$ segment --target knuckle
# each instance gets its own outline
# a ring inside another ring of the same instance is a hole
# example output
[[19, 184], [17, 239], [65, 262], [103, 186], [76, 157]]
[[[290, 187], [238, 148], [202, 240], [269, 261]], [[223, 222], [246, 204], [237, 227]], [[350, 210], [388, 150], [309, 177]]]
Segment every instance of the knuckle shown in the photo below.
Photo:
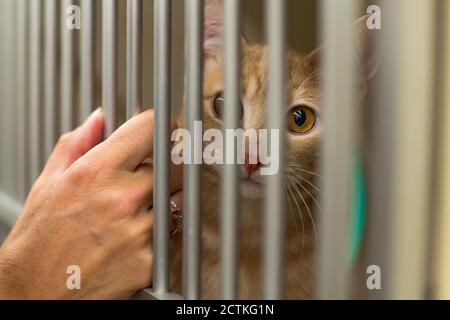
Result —
[[126, 216], [131, 214], [135, 212], [139, 205], [139, 202], [135, 193], [119, 188], [121, 189], [113, 189], [107, 192], [107, 196], [105, 201], [107, 202], [111, 212], [114, 214], [112, 215]]
[[92, 184], [94, 180], [98, 175], [99, 171], [95, 163], [86, 161], [85, 159], [79, 159], [69, 168], [68, 173], [68, 178], [72, 186], [73, 185], [83, 185], [87, 183]]
[[58, 146], [62, 146], [66, 145], [72, 141], [73, 140], [74, 132], [72, 131], [73, 132], [69, 132], [62, 135], [60, 137], [58, 140], [57, 144]]

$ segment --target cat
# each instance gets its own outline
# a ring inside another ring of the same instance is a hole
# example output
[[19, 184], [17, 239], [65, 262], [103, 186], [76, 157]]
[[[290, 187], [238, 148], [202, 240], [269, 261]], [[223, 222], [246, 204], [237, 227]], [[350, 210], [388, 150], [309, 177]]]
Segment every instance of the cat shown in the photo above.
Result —
[[[287, 217], [285, 251], [285, 288], [284, 297], [288, 299], [311, 299], [314, 295], [314, 285], [316, 276], [315, 257], [317, 242], [317, 219], [316, 212], [321, 212], [317, 198], [319, 191], [318, 158], [321, 135], [324, 129], [321, 120], [321, 111], [319, 80], [320, 68], [319, 59], [322, 48], [318, 48], [307, 56], [295, 51], [289, 51], [288, 66], [288, 93], [286, 110], [288, 129], [287, 138], [286, 175], [286, 185]], [[240, 216], [239, 299], [262, 299], [262, 262], [261, 258], [262, 246], [261, 230], [262, 214], [262, 200], [264, 196], [263, 179], [260, 172], [260, 165], [239, 165], [241, 207]], [[223, 84], [223, 5], [221, 0], [207, 0], [205, 6], [204, 37], [204, 76], [203, 129], [222, 129]], [[220, 176], [221, 170], [220, 165], [203, 165], [202, 268], [202, 283], [201, 294], [203, 299], [215, 299], [220, 297]], [[243, 38], [242, 43], [242, 117], [241, 121], [243, 129], [258, 129], [265, 128], [266, 114], [267, 70], [268, 58], [267, 46], [250, 43]], [[366, 27], [364, 16], [356, 24], [359, 34], [359, 45], [357, 54], [361, 61], [363, 73], [360, 78], [361, 90], [361, 98], [367, 94], [369, 84], [375, 73], [378, 65], [373, 53], [373, 40]], [[182, 291], [181, 235], [177, 235], [171, 244], [172, 251], [171, 288], [177, 292]], [[180, 116], [180, 126], [183, 126], [183, 116]], [[215, 150], [221, 154], [223, 150]]]

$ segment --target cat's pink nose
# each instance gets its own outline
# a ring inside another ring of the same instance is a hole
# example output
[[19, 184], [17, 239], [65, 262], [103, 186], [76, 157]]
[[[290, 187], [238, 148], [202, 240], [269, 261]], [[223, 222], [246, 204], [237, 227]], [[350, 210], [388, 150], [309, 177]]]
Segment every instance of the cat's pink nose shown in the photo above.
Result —
[[252, 163], [250, 163], [250, 158], [248, 154], [245, 154], [245, 162], [244, 166], [246, 173], [250, 176], [254, 173], [260, 168], [261, 164], [259, 161], [259, 156], [256, 164]]
[[246, 171], [249, 176], [250, 176], [258, 170], [260, 166], [259, 164], [250, 164], [246, 163], [244, 166]]

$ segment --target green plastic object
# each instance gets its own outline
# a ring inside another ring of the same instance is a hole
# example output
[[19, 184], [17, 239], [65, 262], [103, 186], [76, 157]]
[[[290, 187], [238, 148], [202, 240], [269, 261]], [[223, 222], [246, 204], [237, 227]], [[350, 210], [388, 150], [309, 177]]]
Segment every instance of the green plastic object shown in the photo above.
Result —
[[354, 162], [354, 167], [352, 175], [352, 208], [350, 224], [349, 244], [348, 257], [350, 265], [353, 266], [357, 260], [361, 249], [363, 238], [366, 218], [367, 194], [366, 181], [362, 157], [358, 154], [356, 154]]

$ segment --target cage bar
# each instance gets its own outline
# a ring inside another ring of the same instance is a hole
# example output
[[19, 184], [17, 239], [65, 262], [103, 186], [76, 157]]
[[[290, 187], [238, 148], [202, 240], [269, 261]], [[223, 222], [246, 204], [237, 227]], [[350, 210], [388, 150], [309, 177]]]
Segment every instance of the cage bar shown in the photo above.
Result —
[[60, 124], [60, 133], [66, 133], [72, 130], [75, 125], [74, 117], [75, 111], [75, 34], [76, 30], [71, 30], [67, 24], [68, 15], [73, 13], [73, 9], [72, 6], [74, 2], [73, 0], [64, 0], [60, 11], [61, 13], [61, 26], [62, 24], [61, 33], [62, 37], [61, 44], [61, 101]]
[[95, 90], [95, 73], [96, 51], [96, 29], [95, 27], [96, 1], [88, 0], [82, 0], [81, 3], [82, 24], [81, 35], [81, 98], [80, 117], [79, 124], [86, 120], [95, 108], [96, 99]]
[[154, 266], [153, 288], [156, 293], [161, 294], [167, 293], [169, 289], [169, 230], [170, 176], [170, 123], [171, 85], [170, 70], [171, 62], [171, 5], [170, 0], [155, 0], [154, 5], [154, 48], [155, 52], [154, 59], [155, 126], [154, 145], [155, 186], [154, 199], [155, 222], [154, 237], [154, 253], [155, 255]]
[[441, 19], [439, 26], [441, 37], [439, 40], [441, 52], [437, 61], [439, 71], [438, 82], [436, 85], [440, 87], [438, 100], [439, 110], [438, 116], [439, 126], [439, 135], [438, 142], [440, 147], [438, 153], [437, 166], [438, 178], [435, 197], [436, 201], [437, 217], [436, 229], [434, 257], [434, 267], [432, 271], [435, 277], [433, 285], [433, 296], [430, 298], [441, 299], [450, 299], [450, 278], [448, 271], [450, 268], [450, 234], [448, 231], [450, 228], [450, 197], [448, 197], [448, 192], [450, 188], [450, 89], [450, 73], [445, 71], [450, 69], [450, 2], [441, 1], [439, 9], [441, 10], [439, 15]]
[[[1, 108], [0, 109], [0, 162], [6, 164], [8, 151], [7, 150], [7, 141], [6, 122], [8, 118], [7, 113], [7, 109], [6, 107], [8, 103], [6, 100], [7, 89], [6, 86], [6, 81], [8, 74], [6, 71], [7, 65], [7, 46], [2, 46], [0, 49], [0, 67], [3, 71], [0, 75], [0, 104], [6, 106]], [[0, 2], [0, 36], [4, 42], [8, 41], [8, 27], [7, 29], [8, 20], [6, 16], [4, 16], [4, 12], [6, 12], [6, 2]], [[1, 191], [7, 187], [6, 175], [7, 167], [3, 165], [0, 168], [0, 185]]]
[[29, 134], [28, 138], [30, 143], [29, 164], [30, 163], [29, 169], [30, 181], [33, 182], [38, 178], [43, 163], [42, 140], [43, 102], [43, 84], [42, 70], [43, 54], [42, 50], [43, 40], [43, 21], [42, 17], [43, 13], [42, 4], [40, 1], [30, 1], [30, 20], [29, 25], [30, 31], [30, 46], [29, 65], [30, 69], [29, 86], [29, 108], [28, 112], [29, 122]]
[[58, 130], [59, 98], [59, 92], [58, 87], [60, 82], [59, 79], [59, 32], [58, 22], [59, 20], [59, 5], [60, 1], [56, 0], [46, 0], [45, 5], [45, 62], [45, 86], [44, 107], [45, 117], [44, 121], [45, 125], [44, 136], [44, 150], [45, 160], [49, 157], [57, 140]]
[[[233, 155], [234, 161], [223, 165], [222, 181], [221, 240], [221, 295], [223, 299], [237, 299], [238, 293], [238, 260], [239, 255], [238, 248], [239, 226], [238, 222], [239, 216], [239, 186], [238, 182], [239, 166], [236, 165], [237, 157], [237, 151], [235, 142], [234, 133], [231, 137], [225, 134], [224, 139], [225, 143], [224, 154], [226, 160], [229, 154]], [[225, 56], [224, 81], [225, 85], [224, 96], [225, 103], [224, 110], [224, 132], [240, 128], [241, 101], [240, 46], [241, 37], [240, 32], [240, 0], [226, 0], [224, 3], [224, 26]]]
[[[385, 299], [420, 299], [425, 297], [427, 237], [429, 208], [431, 136], [432, 130], [432, 82], [433, 40], [433, 2], [423, 0], [401, 1], [382, 1], [384, 18], [381, 43], [383, 50], [383, 66], [377, 84], [377, 94], [374, 112], [374, 160], [375, 165], [372, 172], [371, 201], [370, 212], [374, 212], [369, 233], [370, 262], [380, 267], [383, 275], [382, 289], [369, 292], [369, 297]], [[417, 132], [416, 119], [420, 119], [420, 132]]]
[[104, 136], [106, 140], [115, 130], [117, 126], [118, 84], [118, 24], [117, 0], [103, 0], [102, 15], [102, 98], [102, 104], [105, 117], [105, 125]]
[[18, 198], [19, 201], [24, 201], [28, 191], [28, 183], [27, 150], [28, 143], [27, 124], [27, 109], [28, 101], [27, 97], [28, 87], [28, 81], [27, 83], [29, 69], [28, 66], [28, 58], [27, 54], [28, 50], [28, 37], [29, 31], [26, 22], [26, 18], [28, 15], [28, 5], [27, 0], [17, 0], [17, 15], [16, 19], [17, 37], [16, 49], [17, 53], [17, 64], [16, 68], [17, 76], [16, 97], [17, 109], [16, 130], [17, 143], [16, 150], [17, 176]]
[[321, 206], [323, 210], [321, 217], [319, 233], [319, 274], [318, 293], [320, 299], [346, 299], [348, 292], [347, 247], [351, 192], [351, 183], [353, 155], [356, 150], [356, 122], [358, 118], [356, 94], [356, 75], [357, 67], [355, 58], [357, 33], [353, 30], [353, 23], [357, 20], [358, 6], [358, 1], [352, 0], [337, 1], [325, 0], [321, 2], [322, 40], [325, 44], [323, 55], [323, 67], [322, 80], [324, 113], [323, 117], [326, 129], [324, 139], [322, 155], [323, 194]]
[[[285, 113], [281, 111], [286, 109], [286, 70], [287, 66], [286, 35], [286, 1], [272, 0], [265, 0], [266, 35], [268, 43], [268, 77], [269, 81], [267, 103], [268, 114], [267, 119], [267, 129], [279, 131], [279, 171], [274, 175], [266, 176], [266, 193], [264, 209], [264, 246], [263, 299], [281, 299], [283, 295], [283, 276], [285, 213], [285, 199], [284, 192], [285, 188], [284, 165], [286, 147], [285, 142]], [[270, 147], [271, 142], [269, 137], [268, 143]]]
[[185, 2], [186, 56], [186, 80], [185, 84], [186, 96], [186, 104], [185, 125], [187, 130], [192, 134], [195, 141], [192, 141], [191, 156], [194, 160], [194, 164], [186, 164], [184, 170], [184, 208], [185, 216], [184, 220], [183, 259], [183, 294], [184, 298], [192, 300], [201, 298], [201, 210], [202, 206], [201, 183], [201, 165], [197, 164], [202, 158], [202, 137], [203, 133], [196, 127], [195, 123], [202, 120], [203, 80], [203, 0], [190, 0]]
[[[2, 4], [7, 14], [3, 16], [1, 34], [4, 44], [0, 49], [0, 53], [2, 72], [0, 86], [0, 102], [1, 106], [0, 115], [0, 137], [1, 141], [0, 152], [0, 159], [2, 166], [0, 172], [2, 183], [2, 189], [10, 196], [15, 196], [15, 189], [16, 180], [14, 174], [16, 164], [12, 156], [15, 145], [16, 136], [12, 133], [14, 132], [13, 122], [17, 114], [15, 106], [15, 97], [11, 93], [14, 89], [14, 83], [16, 79], [16, 74], [14, 71], [14, 66], [16, 63], [16, 58], [13, 51], [16, 41], [16, 31], [14, 22], [15, 4], [6, 2]], [[5, 7], [9, 5], [8, 9]]]
[[142, 54], [143, 46], [142, 48], [143, 16], [143, 4], [142, 0], [128, 0], [127, 5], [127, 119], [130, 119], [134, 115], [142, 111], [142, 72], [143, 68], [142, 59]]

